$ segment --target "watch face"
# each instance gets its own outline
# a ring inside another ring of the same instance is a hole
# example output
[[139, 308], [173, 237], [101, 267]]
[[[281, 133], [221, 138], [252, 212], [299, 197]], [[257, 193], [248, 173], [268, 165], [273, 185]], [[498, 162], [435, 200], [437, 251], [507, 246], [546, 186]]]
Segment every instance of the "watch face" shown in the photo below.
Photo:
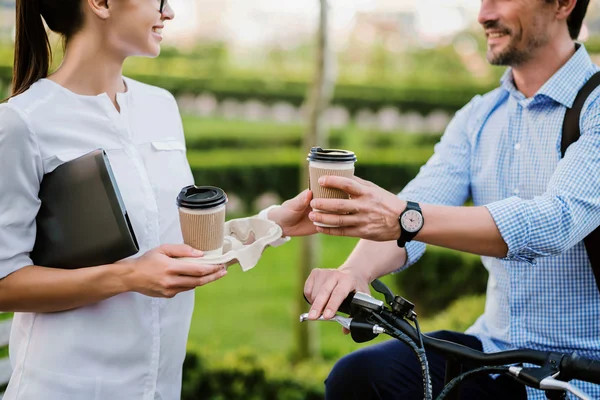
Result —
[[402, 216], [401, 221], [403, 228], [407, 231], [412, 233], [418, 231], [422, 227], [423, 223], [423, 219], [422, 214], [415, 210], [407, 210]]

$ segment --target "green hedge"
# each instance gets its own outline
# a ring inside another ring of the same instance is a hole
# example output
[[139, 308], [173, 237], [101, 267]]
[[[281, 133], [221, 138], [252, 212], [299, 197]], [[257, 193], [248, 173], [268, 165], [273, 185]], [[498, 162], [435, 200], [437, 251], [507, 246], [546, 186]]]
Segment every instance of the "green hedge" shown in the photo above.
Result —
[[[362, 108], [377, 110], [387, 106], [391, 106], [405, 110], [415, 111], [424, 115], [436, 110], [444, 110], [450, 112], [454, 112], [462, 107], [476, 95], [489, 91], [491, 88], [461, 85], [460, 87], [444, 86], [413, 86], [406, 84], [402, 86], [383, 86], [358, 84], [338, 83], [335, 89], [333, 104], [342, 105], [353, 113]], [[219, 100], [230, 98], [241, 100], [257, 99], [267, 103], [273, 103], [283, 101], [299, 106], [304, 102], [308, 86], [306, 82], [286, 81], [277, 81], [269, 79], [248, 79], [232, 77], [225, 77], [217, 79], [210, 77], [182, 78], [178, 77], [139, 75], [130, 75], [134, 79], [164, 88], [176, 95], [191, 93], [198, 94], [205, 92], [212, 93]]]
[[[306, 159], [309, 149], [303, 149], [282, 147], [260, 151], [253, 149], [226, 149], [203, 151], [188, 149], [187, 156], [192, 168], [218, 169], [232, 167], [244, 167], [281, 165], [302, 167], [307, 165]], [[354, 150], [357, 156], [356, 168], [375, 165], [388, 165], [392, 166], [422, 164], [433, 154], [433, 147], [416, 147], [401, 149], [390, 148], [386, 149], [379, 149], [347, 147]]]
[[445, 249], [429, 245], [427, 250], [421, 259], [414, 265], [395, 276], [402, 295], [417, 305], [418, 312], [423, 315], [433, 315], [445, 309], [447, 305], [465, 295], [485, 293], [488, 275], [487, 271], [482, 265], [480, 257], [473, 255]]
[[[183, 116], [183, 121], [187, 145], [188, 149], [207, 150], [231, 148], [242, 149], [253, 149], [287, 147], [300, 148], [305, 129], [301, 124], [280, 124], [269, 122], [257, 122], [203, 118], [192, 116]], [[330, 137], [331, 146], [339, 146], [341, 142], [341, 135], [346, 131], [338, 129], [331, 132]]]
[[[281, 124], [270, 122], [256, 122], [233, 120], [227, 120], [216, 118], [200, 118], [196, 116], [183, 115], [183, 122], [188, 149], [203, 151], [228, 148], [243, 149], [278, 148], [284, 147], [300, 149], [302, 145], [302, 140], [306, 130], [305, 126], [301, 124]], [[440, 133], [420, 134], [410, 134], [403, 132], [384, 132], [373, 129], [365, 129], [352, 125], [346, 127], [329, 129], [329, 146], [335, 148], [359, 148], [362, 153], [363, 148], [374, 149], [388, 149], [392, 147], [402, 149], [403, 153], [410, 153], [412, 148], [430, 148], [440, 140]]]
[[[282, 358], [261, 359], [255, 354], [249, 351], [242, 351], [218, 358], [213, 355], [211, 360], [196, 353], [188, 352], [184, 365], [182, 400], [322, 400], [324, 396], [323, 380], [333, 363], [326, 363], [311, 362], [309, 368], [294, 367], [286, 360]], [[311, 373], [313, 377], [301, 376], [297, 375], [302, 369]]]
[[[492, 87], [484, 87], [462, 84], [458, 86], [451, 83], [445, 85], [416, 85], [409, 83], [390, 85], [340, 83], [336, 85], [333, 103], [343, 106], [353, 113], [362, 108], [378, 110], [386, 106], [392, 106], [406, 111], [410, 110], [425, 115], [435, 110], [444, 110], [448, 112], [454, 112], [466, 104], [475, 95], [489, 91]], [[308, 86], [307, 82], [287, 80], [276, 80], [265, 77], [247, 78], [231, 76], [218, 76], [208, 75], [202, 76], [200, 72], [198, 76], [186, 78], [163, 75], [128, 74], [131, 78], [167, 89], [174, 95], [212, 93], [219, 101], [230, 98], [240, 100], [256, 99], [268, 103], [283, 101], [299, 106], [304, 102]], [[12, 73], [11, 67], [0, 65], [0, 79], [9, 81]]]
[[[340, 354], [330, 361], [314, 360], [297, 364], [292, 363], [283, 355], [270, 356], [258, 355], [254, 350], [238, 349], [234, 352], [222, 353], [204, 347], [199, 343], [191, 343], [184, 365], [183, 378], [182, 400], [322, 400], [324, 396], [324, 381]], [[463, 331], [472, 324], [483, 311], [485, 300], [483, 296], [466, 296], [453, 303], [443, 312], [430, 319], [420, 318], [420, 324], [424, 332], [429, 332], [444, 329]], [[321, 328], [337, 332], [340, 341], [350, 341], [351, 337], [342, 335], [339, 326], [332, 324], [323, 324]], [[359, 347], [372, 345], [368, 343]], [[380, 339], [390, 338], [385, 336]]]
[[[234, 193], [242, 198], [248, 210], [252, 210], [252, 202], [259, 196], [267, 192], [274, 192], [284, 199], [292, 198], [298, 193], [300, 186], [300, 168], [307, 168], [305, 157], [300, 150], [284, 148], [258, 152], [253, 150], [219, 150], [204, 152], [189, 150], [188, 155], [196, 185], [212, 185], [220, 187], [229, 193]], [[396, 155], [394, 151], [379, 151], [360, 154], [356, 167], [356, 175], [373, 182], [393, 192], [398, 192], [415, 176], [431, 154], [433, 150], [424, 148]]]
[[[299, 182], [300, 170], [297, 166], [271, 164], [262, 166], [246, 166], [209, 169], [193, 169], [195, 183], [199, 185], [211, 185], [220, 187], [227, 192], [234, 193], [242, 198], [251, 211], [251, 205], [255, 199], [266, 192], [275, 192], [283, 199], [293, 198], [298, 193], [300, 186]], [[356, 175], [373, 182], [393, 192], [397, 192], [417, 174], [421, 164], [413, 164], [411, 165], [364, 165], [356, 167]]]

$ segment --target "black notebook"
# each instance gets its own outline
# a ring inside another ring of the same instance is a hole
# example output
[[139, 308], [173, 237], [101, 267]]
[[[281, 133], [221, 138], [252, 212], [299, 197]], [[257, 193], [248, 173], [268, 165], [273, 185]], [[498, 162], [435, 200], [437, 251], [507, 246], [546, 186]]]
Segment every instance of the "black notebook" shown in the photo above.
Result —
[[136, 238], [112, 171], [106, 151], [99, 149], [61, 165], [52, 172], [45, 175], [41, 184], [39, 195], [41, 206], [36, 220], [37, 232], [35, 245], [31, 257], [35, 265], [49, 267], [70, 269], [110, 264], [137, 253], [139, 248]]

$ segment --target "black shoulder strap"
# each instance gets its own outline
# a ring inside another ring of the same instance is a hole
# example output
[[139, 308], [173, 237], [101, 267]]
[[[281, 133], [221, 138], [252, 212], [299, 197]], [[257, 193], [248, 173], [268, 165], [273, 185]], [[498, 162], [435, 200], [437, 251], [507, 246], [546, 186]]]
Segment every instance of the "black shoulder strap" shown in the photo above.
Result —
[[[561, 146], [561, 153], [563, 158], [568, 147], [579, 139], [580, 135], [580, 118], [582, 109], [585, 102], [589, 96], [600, 84], [600, 72], [596, 72], [582, 88], [577, 95], [572, 108], [567, 109], [563, 123]], [[600, 292], [600, 227], [598, 227], [584, 239], [586, 249], [594, 273], [597, 286]]]
[[585, 102], [589, 96], [600, 84], [600, 72], [598, 72], [592, 76], [580, 90], [574, 101], [572, 108], [567, 109], [563, 123], [561, 149], [563, 158], [568, 147], [579, 139], [580, 135], [580, 124], [579, 126], [581, 112]]

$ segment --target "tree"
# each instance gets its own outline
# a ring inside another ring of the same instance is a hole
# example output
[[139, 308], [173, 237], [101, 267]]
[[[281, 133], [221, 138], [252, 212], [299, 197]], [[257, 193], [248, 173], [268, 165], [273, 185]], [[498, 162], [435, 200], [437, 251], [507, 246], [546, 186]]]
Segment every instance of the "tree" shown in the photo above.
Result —
[[[330, 9], [328, 0], [319, 0], [320, 8], [316, 57], [316, 66], [312, 83], [307, 96], [306, 107], [308, 117], [307, 128], [304, 136], [303, 147], [307, 154], [310, 147], [318, 145], [326, 148], [328, 142], [328, 130], [325, 124], [325, 113], [332, 99], [336, 76], [334, 56], [331, 46], [331, 38], [329, 24]], [[297, 306], [298, 314], [305, 312], [308, 307], [300, 295], [303, 291], [304, 284], [314, 266], [318, 264], [319, 243], [317, 235], [301, 238], [301, 250], [299, 260], [299, 281], [297, 293], [299, 293]], [[317, 354], [318, 346], [316, 335], [316, 324], [297, 324], [296, 338], [297, 359], [302, 360]], [[308, 167], [304, 164], [301, 173], [301, 190], [304, 190], [309, 179]]]

